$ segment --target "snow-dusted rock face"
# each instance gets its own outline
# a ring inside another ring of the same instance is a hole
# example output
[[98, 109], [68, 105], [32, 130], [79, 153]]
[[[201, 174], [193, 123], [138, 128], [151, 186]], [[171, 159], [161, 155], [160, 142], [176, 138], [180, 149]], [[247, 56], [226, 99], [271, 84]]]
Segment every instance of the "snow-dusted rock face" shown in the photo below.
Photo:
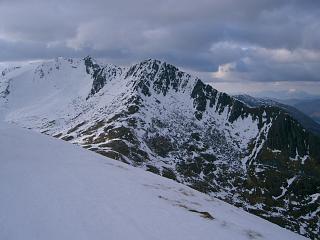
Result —
[[155, 60], [147, 60], [129, 67], [118, 67], [110, 64], [106, 65], [88, 57], [84, 59], [58, 59], [41, 63], [35, 63], [6, 71], [0, 78], [0, 112], [4, 120], [75, 143], [98, 153], [173, 179], [236, 205], [285, 227], [310, 237], [316, 238], [320, 226], [319, 213], [320, 198], [316, 195], [320, 190], [320, 140], [304, 129], [301, 125], [282, 110], [273, 106], [264, 106], [253, 108], [205, 84], [201, 80], [186, 73], [167, 63]]

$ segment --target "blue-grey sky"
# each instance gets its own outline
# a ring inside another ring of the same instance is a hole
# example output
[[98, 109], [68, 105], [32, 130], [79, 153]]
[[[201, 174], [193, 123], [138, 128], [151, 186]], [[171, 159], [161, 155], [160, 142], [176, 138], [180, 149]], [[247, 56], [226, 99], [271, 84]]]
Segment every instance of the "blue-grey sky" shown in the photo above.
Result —
[[114, 63], [127, 64], [147, 58], [155, 58], [167, 61], [194, 73], [221, 90], [229, 92], [273, 90], [281, 90], [290, 92], [303, 91], [315, 94], [320, 93], [320, 1], [316, 0], [182, 0], [119, 0], [115, 1], [95, 0], [0, 0], [0, 61], [10, 61], [51, 58], [59, 56], [78, 57], [89, 55], [107, 59]]

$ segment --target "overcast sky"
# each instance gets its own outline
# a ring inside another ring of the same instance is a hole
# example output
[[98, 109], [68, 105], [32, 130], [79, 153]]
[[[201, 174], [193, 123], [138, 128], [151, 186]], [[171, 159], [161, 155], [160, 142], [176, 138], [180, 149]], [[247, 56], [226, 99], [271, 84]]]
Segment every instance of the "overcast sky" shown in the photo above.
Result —
[[249, 92], [265, 90], [306, 91], [313, 94], [320, 93], [320, 0], [184, 0], [120, 0], [114, 1], [96, 0], [0, 0], [0, 61], [9, 61], [53, 58], [58, 56], [81, 57], [88, 55], [107, 59], [112, 63], [127, 64], [148, 58], [155, 58], [167, 61], [194, 73], [221, 90], [229, 92], [247, 91]]

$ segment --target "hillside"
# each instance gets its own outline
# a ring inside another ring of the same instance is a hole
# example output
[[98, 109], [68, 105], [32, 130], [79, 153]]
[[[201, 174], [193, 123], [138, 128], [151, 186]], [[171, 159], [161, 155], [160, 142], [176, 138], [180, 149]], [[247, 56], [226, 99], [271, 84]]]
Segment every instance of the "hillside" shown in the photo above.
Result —
[[53, 138], [0, 123], [0, 210], [1, 214], [0, 239], [110, 239], [249, 239], [305, 239], [300, 236], [221, 201], [203, 194], [176, 182], [113, 160]]

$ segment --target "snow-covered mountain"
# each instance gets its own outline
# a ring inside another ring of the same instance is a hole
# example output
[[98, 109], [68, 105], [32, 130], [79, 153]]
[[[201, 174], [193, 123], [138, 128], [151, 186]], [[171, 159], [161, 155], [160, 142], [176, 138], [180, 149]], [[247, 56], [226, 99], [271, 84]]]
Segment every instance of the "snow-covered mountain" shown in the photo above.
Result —
[[0, 84], [0, 116], [6, 121], [69, 141], [111, 158], [116, 159], [178, 181], [198, 190], [232, 203], [282, 226], [313, 238], [317, 238], [320, 226], [319, 214], [320, 210], [320, 139], [311, 133], [282, 109], [274, 106], [251, 107], [240, 101], [205, 84], [201, 80], [186, 73], [167, 63], [155, 60], [147, 60], [128, 67], [121, 67], [103, 63], [88, 57], [84, 59], [69, 59], [59, 58], [54, 60], [3, 69]]
[[306, 239], [300, 235], [296, 234], [226, 203], [173, 181], [105, 157], [81, 148], [50, 137], [12, 126], [0, 124], [0, 150], [1, 154], [0, 163], [0, 239], [107, 239], [241, 239]]

